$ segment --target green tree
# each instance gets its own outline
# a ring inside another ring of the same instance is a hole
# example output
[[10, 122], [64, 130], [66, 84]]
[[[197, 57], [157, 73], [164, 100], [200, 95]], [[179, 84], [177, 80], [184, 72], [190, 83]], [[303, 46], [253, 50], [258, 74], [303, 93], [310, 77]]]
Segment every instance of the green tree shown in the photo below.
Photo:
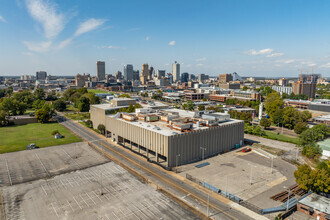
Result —
[[0, 127], [3, 127], [8, 125], [9, 123], [9, 121], [7, 119], [7, 115], [5, 111], [1, 110], [0, 111]]
[[312, 114], [307, 110], [305, 110], [301, 112], [301, 118], [303, 122], [307, 122], [311, 117], [312, 119]]
[[304, 145], [303, 146], [302, 154], [307, 157], [311, 159], [314, 159], [315, 161], [320, 157], [322, 153], [322, 149], [314, 142], [309, 143]]
[[206, 97], [202, 97], [204, 98], [202, 99], [204, 102], [207, 101]]
[[248, 90], [248, 87], [247, 86], [243, 86], [242, 90], [244, 91]]
[[65, 111], [66, 107], [66, 105], [65, 101], [61, 100], [58, 100], [54, 102], [53, 105], [55, 110], [60, 111], [60, 112]]
[[45, 91], [41, 88], [37, 88], [36, 90], [35, 88], [34, 95], [35, 100], [36, 99], [40, 99], [41, 100], [45, 98]]
[[49, 101], [53, 101], [57, 100], [58, 97], [57, 96], [55, 91], [50, 91], [52, 92], [47, 93], [46, 100]]
[[0, 98], [5, 97], [6, 93], [6, 90], [4, 89], [0, 89]]
[[265, 128], [265, 129], [270, 127], [271, 125], [271, 120], [266, 118], [262, 118], [260, 122], [260, 125]]
[[130, 113], [135, 112], [135, 109], [133, 105], [131, 103], [127, 109], [127, 112]]
[[194, 102], [190, 100], [188, 101], [182, 105], [182, 106], [184, 110], [188, 110], [193, 111], [195, 106]]
[[45, 102], [45, 100], [43, 100], [37, 99], [37, 100], [33, 102], [32, 107], [34, 110], [38, 110], [42, 108], [44, 106]]
[[273, 93], [268, 94], [266, 99], [265, 102], [265, 107], [266, 111], [270, 117], [273, 122], [274, 122], [274, 113], [280, 109], [284, 109], [283, 108], [284, 103], [280, 96], [280, 94], [276, 92], [271, 92]]
[[36, 110], [35, 116], [38, 120], [38, 122], [42, 123], [46, 123], [55, 115], [54, 111], [49, 105], [45, 104], [42, 108], [37, 111]]
[[300, 122], [301, 120], [300, 112], [298, 110], [291, 106], [289, 106], [284, 108], [284, 113], [283, 120], [284, 126], [290, 129], [293, 129], [296, 123]]
[[273, 114], [272, 119], [271, 117], [272, 122], [276, 125], [282, 124], [283, 122], [284, 110], [279, 108], [278, 109], [277, 108]]
[[91, 92], [89, 93], [84, 95], [84, 96], [89, 98], [90, 104], [100, 104], [101, 102], [101, 98], [95, 95], [95, 94]]
[[205, 110], [205, 106], [203, 105], [199, 105], [198, 108], [199, 111], [201, 111]]
[[101, 133], [101, 134], [105, 134], [105, 129], [106, 129], [104, 125], [103, 124], [99, 124], [97, 128]]
[[122, 94], [117, 97], [122, 98], [120, 97], [125, 98], [131, 98], [131, 96], [129, 94], [125, 93]]
[[88, 112], [90, 108], [90, 103], [89, 99], [83, 96], [80, 98], [79, 98], [78, 102], [78, 106], [77, 106], [79, 111], [82, 112]]
[[93, 128], [93, 122], [91, 120], [87, 120], [85, 123], [87, 126], [91, 128], [92, 126]]
[[27, 108], [27, 104], [20, 102], [15, 99], [10, 97], [5, 97], [7, 98], [2, 98], [2, 100], [0, 104], [0, 110], [6, 111], [5, 112], [9, 115], [19, 115], [24, 114]]
[[295, 125], [294, 130], [296, 134], [300, 134], [307, 129], [308, 129], [307, 124], [304, 122], [299, 122]]
[[7, 88], [6, 91], [7, 96], [10, 97], [13, 93], [13, 87], [11, 86]]
[[294, 176], [296, 180], [296, 182], [300, 188], [307, 190], [311, 190], [313, 188], [313, 184], [314, 180], [312, 170], [307, 164], [302, 164], [304, 165], [300, 165], [296, 171], [294, 172]]

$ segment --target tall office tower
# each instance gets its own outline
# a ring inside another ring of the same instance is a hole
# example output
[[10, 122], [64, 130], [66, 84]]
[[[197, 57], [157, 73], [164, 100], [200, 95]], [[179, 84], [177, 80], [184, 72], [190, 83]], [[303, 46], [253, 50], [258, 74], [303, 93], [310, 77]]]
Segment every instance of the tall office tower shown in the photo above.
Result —
[[36, 80], [46, 80], [47, 74], [47, 72], [43, 71], [38, 71], [40, 72], [36, 72]]
[[97, 61], [96, 64], [96, 69], [98, 81], [106, 80], [105, 79], [105, 62], [103, 61]]
[[226, 74], [219, 74], [219, 82], [222, 83], [233, 81], [233, 77], [232, 74], [228, 73], [224, 73]]
[[197, 77], [193, 74], [189, 74], [189, 80], [195, 80], [196, 78]]
[[202, 82], [205, 80], [209, 79], [209, 76], [205, 74], [202, 73], [198, 75], [198, 79], [201, 83]]
[[139, 71], [140, 70], [135, 70], [137, 71], [133, 70], [133, 80], [140, 80]]
[[123, 75], [122, 77], [122, 72], [121, 71], [117, 71], [115, 74], [115, 78], [118, 80], [122, 79]]
[[77, 74], [75, 77], [75, 83], [76, 87], [80, 88], [85, 86], [85, 82], [88, 81], [89, 81], [90, 77], [90, 74], [86, 74], [84, 73], [83, 75]]
[[180, 80], [180, 64], [175, 61], [176, 62], [172, 64], [172, 69], [173, 81], [176, 82]]
[[151, 66], [149, 69], [149, 78], [147, 79], [152, 80], [153, 80], [154, 72], [154, 68]]
[[159, 70], [158, 68], [157, 73], [157, 78], [160, 79], [164, 77], [165, 77], [166, 71], [164, 70]]
[[141, 78], [140, 80], [143, 85], [147, 83], [149, 76], [149, 71], [148, 64], [143, 64], [142, 67]]
[[124, 78], [126, 81], [130, 81], [133, 80], [133, 65], [129, 64], [128, 64], [124, 66]]
[[182, 73], [181, 76], [181, 82], [184, 82], [182, 83], [187, 82], [188, 82], [189, 76], [189, 74], [185, 72], [186, 73]]

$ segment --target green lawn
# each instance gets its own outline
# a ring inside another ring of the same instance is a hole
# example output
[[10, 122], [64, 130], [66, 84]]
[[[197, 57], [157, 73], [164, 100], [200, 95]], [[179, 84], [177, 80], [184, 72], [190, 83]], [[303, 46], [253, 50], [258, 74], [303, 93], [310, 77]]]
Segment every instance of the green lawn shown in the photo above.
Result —
[[[24, 125], [19, 125], [4, 127], [0, 127], [0, 153], [4, 153], [16, 151], [25, 150], [26, 145], [31, 143], [35, 143], [39, 147], [46, 147], [50, 146], [66, 144], [75, 142], [79, 142], [82, 140], [76, 136], [69, 131], [61, 125], [57, 123], [49, 123], [45, 124], [35, 123]], [[56, 139], [51, 134], [53, 130], [57, 130], [65, 137], [60, 139]]]
[[112, 93], [112, 92], [104, 90], [94, 89], [88, 89], [88, 92], [99, 93]]
[[86, 112], [84, 113], [69, 113], [65, 114], [65, 116], [73, 120], [83, 120], [90, 119], [90, 113]]
[[281, 134], [277, 134], [277, 133], [265, 130], [264, 130], [266, 134], [265, 138], [267, 138], [280, 141], [287, 142], [295, 144], [298, 144], [298, 138], [296, 137], [286, 135], [279, 133]]
[[67, 111], [79, 112], [78, 108], [76, 108], [72, 105], [67, 105], [66, 110]]

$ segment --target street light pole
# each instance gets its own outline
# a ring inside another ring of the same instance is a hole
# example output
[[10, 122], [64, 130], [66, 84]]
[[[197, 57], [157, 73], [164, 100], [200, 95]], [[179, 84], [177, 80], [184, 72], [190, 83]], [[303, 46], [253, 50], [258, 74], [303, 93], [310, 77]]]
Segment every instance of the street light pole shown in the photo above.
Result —
[[208, 194], [207, 207], [207, 217], [209, 217], [209, 192]]
[[252, 185], [252, 165], [251, 165], [250, 178], [250, 185]]

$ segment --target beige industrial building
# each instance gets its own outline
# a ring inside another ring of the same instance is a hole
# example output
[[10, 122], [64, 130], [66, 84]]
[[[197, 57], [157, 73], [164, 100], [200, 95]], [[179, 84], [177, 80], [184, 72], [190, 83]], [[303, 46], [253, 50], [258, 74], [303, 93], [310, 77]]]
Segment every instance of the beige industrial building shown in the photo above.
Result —
[[153, 161], [167, 167], [172, 167], [200, 160], [204, 158], [228, 151], [243, 144], [244, 137], [244, 121], [238, 120], [230, 119], [228, 114], [221, 113], [199, 112], [194, 112], [169, 108], [159, 105], [153, 105], [146, 108], [136, 109], [136, 113], [128, 113], [120, 112], [116, 113], [114, 109], [123, 108], [123, 106], [112, 107], [104, 104], [102, 105], [92, 105], [90, 110], [93, 127], [96, 128], [100, 124], [104, 124], [106, 128], [106, 134], [111, 140], [120, 144], [148, 158], [148, 160]]

